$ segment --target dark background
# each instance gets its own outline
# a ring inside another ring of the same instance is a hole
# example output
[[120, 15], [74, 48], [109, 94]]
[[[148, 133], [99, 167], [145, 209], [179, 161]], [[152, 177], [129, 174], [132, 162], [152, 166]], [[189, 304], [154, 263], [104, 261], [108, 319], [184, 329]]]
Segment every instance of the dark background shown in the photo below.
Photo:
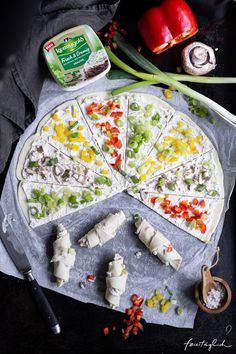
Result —
[[[99, 353], [103, 352], [114, 353], [184, 353], [184, 343], [192, 338], [195, 343], [204, 340], [209, 343], [216, 338], [219, 344], [225, 340], [224, 345], [233, 345], [233, 348], [215, 347], [209, 352], [218, 353], [228, 353], [235, 352], [235, 300], [234, 296], [235, 286], [235, 269], [234, 265], [235, 251], [235, 189], [230, 204], [230, 208], [226, 214], [224, 227], [220, 241], [220, 261], [213, 271], [214, 275], [222, 276], [231, 286], [233, 291], [233, 300], [231, 305], [223, 314], [211, 316], [199, 311], [196, 317], [194, 329], [180, 329], [168, 326], [161, 326], [144, 323], [144, 332], [137, 336], [124, 341], [120, 334], [120, 330], [124, 316], [120, 313], [94, 305], [82, 303], [45, 289], [45, 293], [59, 319], [63, 332], [58, 336], [53, 336], [42, 322], [25, 282], [0, 273], [0, 354], [22, 353], [26, 354], [77, 353]], [[221, 20], [211, 20], [209, 11], [207, 20], [198, 15], [199, 33], [193, 38], [216, 48], [217, 66], [214, 72], [214, 76], [236, 76], [236, 3], [232, 3], [227, 16]], [[191, 39], [177, 46], [158, 56], [150, 54], [145, 48], [137, 32], [136, 26], [137, 20], [142, 13], [153, 1], [140, 2], [123, 0], [120, 5], [116, 17], [128, 31], [128, 37], [133, 44], [142, 46], [142, 53], [164, 70], [176, 72], [176, 67], [180, 65], [180, 51]], [[213, 99], [236, 115], [236, 85], [211, 85], [196, 84], [191, 86]], [[103, 328], [111, 325], [117, 325], [117, 331], [105, 338], [102, 332]], [[185, 352], [196, 353], [208, 353], [207, 348], [190, 348]], [[0, 177], [0, 187], [2, 190], [7, 169]]]

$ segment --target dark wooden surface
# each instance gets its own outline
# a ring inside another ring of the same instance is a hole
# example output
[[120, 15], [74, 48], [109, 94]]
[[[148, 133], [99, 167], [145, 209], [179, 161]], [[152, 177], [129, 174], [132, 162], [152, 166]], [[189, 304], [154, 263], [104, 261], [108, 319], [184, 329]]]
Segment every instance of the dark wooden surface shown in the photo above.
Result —
[[[222, 277], [229, 282], [233, 290], [233, 300], [230, 308], [220, 315], [211, 316], [199, 311], [196, 317], [194, 329], [179, 329], [167, 326], [144, 324], [145, 330], [143, 334], [124, 341], [118, 331], [107, 337], [103, 337], [102, 330], [105, 326], [114, 325], [119, 329], [122, 323], [123, 315], [114, 311], [89, 304], [82, 303], [48, 290], [44, 290], [60, 321], [62, 329], [62, 334], [56, 337], [51, 334], [42, 322], [36, 309], [26, 283], [22, 281], [0, 273], [0, 354], [22, 353], [26, 354], [79, 353], [100, 353], [104, 352], [113, 353], [185, 353], [185, 343], [192, 338], [192, 342], [201, 346], [187, 348], [186, 352], [195, 353], [208, 353], [209, 347], [203, 346], [202, 340], [209, 344], [216, 340], [215, 344], [224, 344], [224, 346], [213, 346], [210, 352], [215, 353], [230, 353], [235, 352], [235, 300], [234, 296], [235, 288], [235, 194], [234, 190], [226, 217], [222, 234], [219, 245], [221, 249], [220, 262], [214, 269], [214, 274]], [[236, 3], [233, 3], [227, 17], [222, 21], [217, 23], [201, 20], [199, 33], [196, 38], [218, 49], [216, 53], [218, 65], [213, 75], [226, 76], [236, 76]], [[136, 20], [150, 2], [132, 2], [132, 8], [128, 7], [128, 1], [122, 1], [116, 18], [120, 19], [124, 27], [128, 29], [129, 37], [133, 43], [143, 45], [137, 34], [136, 25]], [[236, 114], [236, 86], [193, 85], [197, 90], [213, 99]], [[158, 56], [151, 55], [145, 49], [143, 53], [147, 56], [162, 69], [175, 72], [177, 67], [180, 63], [180, 56], [181, 48], [187, 43], [183, 43]], [[6, 171], [0, 177], [0, 187], [2, 188], [4, 182]], [[230, 348], [224, 347], [234, 345]]]

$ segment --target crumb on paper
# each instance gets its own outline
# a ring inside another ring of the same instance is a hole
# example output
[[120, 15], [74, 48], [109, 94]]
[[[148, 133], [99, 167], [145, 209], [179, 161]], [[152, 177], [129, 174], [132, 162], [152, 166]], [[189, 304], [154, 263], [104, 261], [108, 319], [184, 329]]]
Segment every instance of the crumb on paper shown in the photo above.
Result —
[[84, 289], [86, 285], [87, 284], [83, 281], [79, 282], [79, 287], [82, 289]]
[[141, 251], [136, 251], [135, 253], [135, 257], [139, 259], [142, 255]]

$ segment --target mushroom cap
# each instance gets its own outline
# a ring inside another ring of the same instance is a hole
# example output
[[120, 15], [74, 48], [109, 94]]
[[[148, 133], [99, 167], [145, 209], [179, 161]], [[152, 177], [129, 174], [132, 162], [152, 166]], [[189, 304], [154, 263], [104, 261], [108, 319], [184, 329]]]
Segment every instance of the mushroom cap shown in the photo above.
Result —
[[192, 42], [192, 43], [188, 45], [183, 49], [181, 54], [182, 66], [185, 72], [191, 75], [204, 75], [208, 73], [213, 70], [216, 66], [216, 60], [214, 51], [211, 47], [200, 42]]

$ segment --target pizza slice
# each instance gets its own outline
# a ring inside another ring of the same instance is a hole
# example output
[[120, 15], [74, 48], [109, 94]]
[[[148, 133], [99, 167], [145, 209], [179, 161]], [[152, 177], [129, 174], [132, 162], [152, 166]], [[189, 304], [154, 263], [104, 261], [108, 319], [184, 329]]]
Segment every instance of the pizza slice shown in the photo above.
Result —
[[147, 192], [142, 190], [137, 192], [131, 189], [127, 192], [139, 200], [164, 218], [183, 230], [204, 242], [209, 242], [217, 226], [220, 219], [224, 204], [224, 199], [205, 198], [201, 198], [164, 194]]
[[106, 186], [95, 186], [90, 188], [73, 186], [65, 186], [53, 184], [42, 184], [23, 181], [19, 184], [18, 191], [18, 197], [21, 208], [26, 219], [30, 225], [33, 228], [51, 221], [65, 216], [83, 208], [90, 206], [98, 202], [106, 199], [120, 192], [118, 189], [111, 189]]
[[152, 95], [139, 93], [130, 95], [129, 99], [127, 135], [127, 144], [125, 164], [125, 172], [132, 178], [135, 168], [140, 165], [140, 162], [148, 155], [155, 143], [162, 130], [163, 130], [174, 113], [175, 110], [167, 103]]
[[224, 198], [224, 184], [222, 168], [216, 151], [214, 148], [213, 150], [197, 157], [197, 158], [179, 166], [171, 169], [157, 176], [139, 188], [149, 192], [156, 192], [166, 194], [174, 194], [206, 198]]
[[[78, 101], [87, 123], [97, 142], [108, 164], [113, 167], [115, 171], [124, 171], [125, 165], [126, 137], [127, 127], [127, 110], [128, 100], [127, 95], [122, 95], [111, 98], [109, 93], [97, 93], [84, 96], [78, 97]], [[118, 177], [116, 172], [116, 177], [121, 179], [121, 176]]]
[[194, 159], [200, 155], [213, 149], [213, 145], [209, 139], [197, 125], [186, 115], [180, 112], [175, 112], [174, 116], [169, 122], [168, 126], [163, 130], [154, 147], [144, 161], [136, 170], [139, 181], [143, 182], [148, 180], [165, 171], [171, 168], [174, 168], [182, 164]]
[[44, 140], [74, 160], [79, 162], [94, 172], [112, 178], [112, 170], [111, 168], [104, 159], [101, 151], [93, 137], [87, 125], [76, 101], [69, 101], [57, 107], [54, 111], [43, 118], [38, 127], [38, 132], [42, 138]]
[[18, 179], [28, 181], [40, 183], [47, 183], [76, 186], [87, 187], [99, 185], [99, 183], [105, 185], [110, 188], [114, 187], [117, 183], [114, 178], [98, 174], [78, 162], [73, 160], [63, 153], [44, 141], [42, 139], [39, 135], [33, 135], [25, 143], [20, 153], [17, 165], [16, 174]]

